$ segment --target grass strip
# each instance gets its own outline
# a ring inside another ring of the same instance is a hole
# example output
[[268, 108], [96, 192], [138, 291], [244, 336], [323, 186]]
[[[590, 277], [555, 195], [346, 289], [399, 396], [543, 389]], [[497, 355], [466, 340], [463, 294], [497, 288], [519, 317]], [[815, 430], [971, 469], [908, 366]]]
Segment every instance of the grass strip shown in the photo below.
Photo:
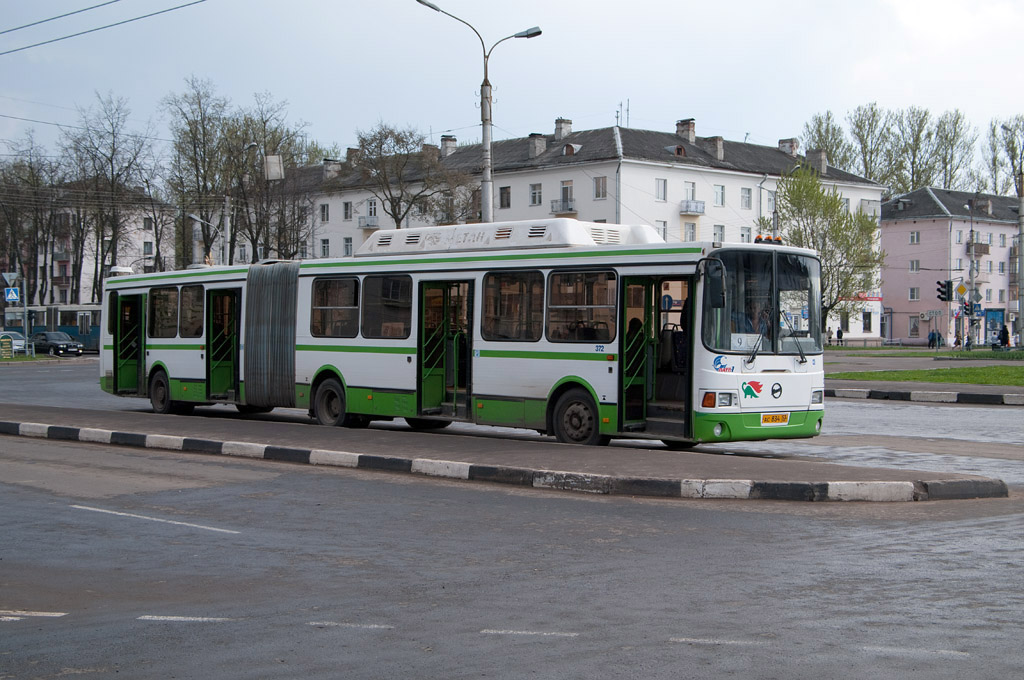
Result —
[[914, 370], [869, 371], [859, 372], [841, 372], [827, 375], [827, 379], [897, 382], [918, 382], [1020, 386], [1024, 386], [1024, 366], [959, 366], [949, 368]]

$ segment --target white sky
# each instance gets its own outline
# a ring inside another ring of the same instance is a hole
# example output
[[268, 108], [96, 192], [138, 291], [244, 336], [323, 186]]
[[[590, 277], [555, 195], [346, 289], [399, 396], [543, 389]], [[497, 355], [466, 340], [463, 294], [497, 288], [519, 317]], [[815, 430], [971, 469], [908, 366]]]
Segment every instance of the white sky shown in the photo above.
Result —
[[[780, 138], [799, 136], [811, 115], [830, 109], [842, 120], [853, 107], [873, 101], [886, 108], [925, 106], [935, 114], [958, 107], [980, 131], [993, 118], [1024, 114], [1023, 50], [1019, 41], [1024, 5], [1018, 0], [863, 0], [841, 4], [820, 0], [731, 0], [712, 2], [672, 0], [437, 0], [435, 4], [475, 25], [489, 46], [503, 37], [538, 24], [544, 35], [531, 40], [508, 40], [496, 48], [489, 65], [494, 94], [495, 139], [552, 132], [555, 117], [571, 118], [576, 131], [614, 125], [616, 111], [629, 100], [629, 127], [670, 131], [678, 119], [695, 117], [698, 135], [775, 145]], [[251, 104], [253, 93], [266, 91], [287, 102], [289, 122], [306, 121], [308, 135], [324, 144], [354, 145], [357, 130], [368, 130], [380, 121], [417, 128], [436, 142], [442, 132], [455, 134], [460, 142], [479, 141], [479, 85], [483, 75], [480, 43], [467, 27], [412, 0], [209, 0], [191, 7], [68, 40], [0, 56], [0, 140], [19, 140], [33, 127], [38, 141], [53, 150], [60, 129], [52, 125], [22, 122], [2, 115], [73, 125], [79, 121], [75, 106], [94, 106], [96, 91], [128, 98], [135, 130], [152, 120], [158, 137], [168, 137], [159, 101], [169, 93], [184, 91], [184, 79], [193, 74], [212, 81], [217, 91], [238, 105]], [[0, 52], [169, 8], [190, 0], [122, 0], [109, 6], [0, 36]], [[104, 0], [0, 0], [0, 31], [94, 5]]]

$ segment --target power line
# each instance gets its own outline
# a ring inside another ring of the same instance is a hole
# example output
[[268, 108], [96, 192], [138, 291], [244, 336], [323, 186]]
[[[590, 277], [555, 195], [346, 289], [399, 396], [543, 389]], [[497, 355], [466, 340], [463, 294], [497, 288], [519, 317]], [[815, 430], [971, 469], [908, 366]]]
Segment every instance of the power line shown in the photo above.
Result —
[[70, 16], [115, 3], [121, 0], [108, 0], [108, 1], [100, 4], [67, 13], [46, 19], [34, 22], [17, 27], [0, 31], [0, 35], [20, 30]]
[[29, 49], [80, 36], [118, 26], [180, 9], [205, 2], [207, 0], [195, 0], [191, 2], [130, 19], [72, 34], [49, 40], [38, 43], [0, 52], [0, 56], [2, 56]]
[[[83, 130], [91, 132], [98, 132], [103, 133], [107, 131], [78, 125], [65, 124], [22, 117], [6, 114], [0, 114], [0, 118], [4, 118], [39, 124], [55, 126], [59, 128], [67, 128]], [[122, 133], [124, 136], [172, 143], [176, 140], [168, 139], [131, 133]]]

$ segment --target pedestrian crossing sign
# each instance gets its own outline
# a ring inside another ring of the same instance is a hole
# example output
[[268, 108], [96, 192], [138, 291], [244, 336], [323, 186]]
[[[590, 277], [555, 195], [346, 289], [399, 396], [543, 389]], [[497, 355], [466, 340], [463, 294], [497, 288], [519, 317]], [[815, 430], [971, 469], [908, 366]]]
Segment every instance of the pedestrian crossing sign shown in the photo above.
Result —
[[5, 301], [8, 303], [16, 303], [20, 301], [20, 289], [13, 287], [5, 288]]

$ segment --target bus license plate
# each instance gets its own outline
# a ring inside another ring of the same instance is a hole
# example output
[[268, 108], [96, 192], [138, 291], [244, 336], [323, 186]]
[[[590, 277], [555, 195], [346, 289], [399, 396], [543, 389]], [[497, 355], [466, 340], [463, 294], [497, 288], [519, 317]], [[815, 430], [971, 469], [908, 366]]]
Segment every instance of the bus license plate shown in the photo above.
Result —
[[789, 413], [763, 413], [761, 417], [761, 426], [773, 426], [788, 425]]

